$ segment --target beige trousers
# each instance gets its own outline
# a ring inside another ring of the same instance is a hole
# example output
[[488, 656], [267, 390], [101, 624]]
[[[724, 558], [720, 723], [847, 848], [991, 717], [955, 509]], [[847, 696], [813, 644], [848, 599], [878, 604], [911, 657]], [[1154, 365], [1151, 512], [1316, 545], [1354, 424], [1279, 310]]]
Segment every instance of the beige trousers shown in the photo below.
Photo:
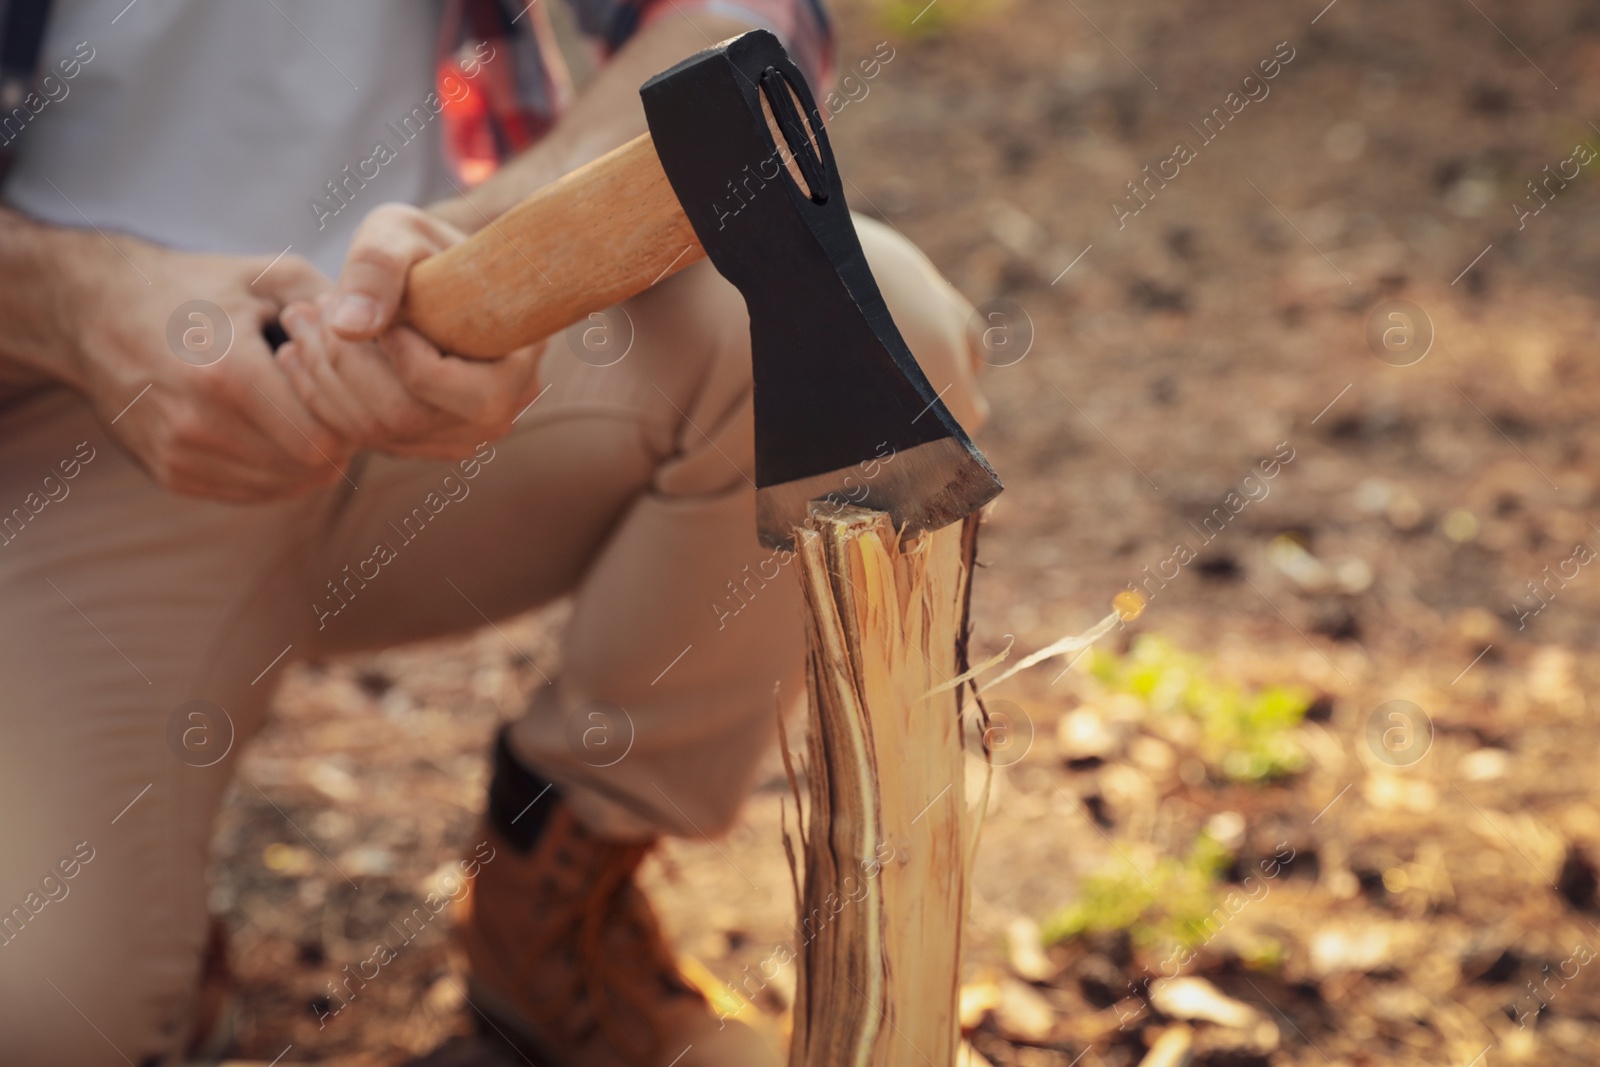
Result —
[[[775, 691], [792, 700], [802, 691], [803, 641], [795, 582], [754, 539], [748, 321], [739, 294], [703, 263], [613, 311], [609, 353], [553, 339], [540, 371], [548, 391], [520, 417], [512, 434], [459, 465], [365, 455], [333, 490], [278, 504], [239, 506], [169, 496], [121, 452], [77, 395], [52, 391], [0, 413], [0, 1061], [32, 1067], [155, 1063], [186, 1040], [206, 927], [206, 867], [213, 819], [242, 745], [262, 727], [273, 683], [291, 660], [463, 632], [570, 594], [575, 602], [559, 678], [540, 691], [512, 744], [565, 791], [585, 821], [608, 834], [718, 834], [732, 823], [775, 727]], [[972, 309], [907, 242], [878, 224], [858, 219], [864, 246], [895, 318], [935, 387], [969, 429], [982, 419], [965, 325]], [[188, 712], [224, 709], [236, 734], [231, 753], [211, 766], [216, 724]]]

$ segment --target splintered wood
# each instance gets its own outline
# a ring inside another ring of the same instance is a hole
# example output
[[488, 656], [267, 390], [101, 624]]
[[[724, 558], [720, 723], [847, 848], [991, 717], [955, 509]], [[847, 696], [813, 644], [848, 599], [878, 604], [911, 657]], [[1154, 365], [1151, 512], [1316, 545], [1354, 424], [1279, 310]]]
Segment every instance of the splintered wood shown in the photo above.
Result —
[[[957, 1012], [958, 972], [969, 870], [979, 814], [968, 812], [964, 782], [962, 688], [947, 685], [965, 670], [965, 631], [977, 518], [902, 543], [887, 515], [854, 507], [813, 512], [809, 528], [796, 533], [809, 633], [809, 730], [803, 765], [807, 795], [799, 821], [800, 861], [787, 837], [791, 866], [804, 870], [796, 889], [801, 959], [789, 1067], [952, 1067], [960, 1047]], [[785, 742], [785, 758], [798, 799], [797, 777]]]

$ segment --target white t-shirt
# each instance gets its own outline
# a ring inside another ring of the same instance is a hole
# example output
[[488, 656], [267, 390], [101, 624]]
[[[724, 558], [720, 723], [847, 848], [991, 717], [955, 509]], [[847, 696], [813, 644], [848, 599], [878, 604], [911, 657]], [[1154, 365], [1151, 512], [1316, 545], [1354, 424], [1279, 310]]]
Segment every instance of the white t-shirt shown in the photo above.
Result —
[[[336, 274], [351, 235], [364, 214], [385, 200], [422, 203], [451, 194], [440, 147], [440, 118], [423, 105], [433, 86], [441, 9], [438, 0], [133, 0], [56, 0], [40, 58], [41, 73], [55, 71], [54, 97], [15, 134], [15, 162], [0, 195], [6, 204], [39, 220], [72, 227], [98, 226], [115, 240], [116, 230], [183, 250], [276, 255], [290, 247], [331, 276]], [[381, 140], [396, 149], [372, 179], [350, 180]], [[61, 78], [58, 61], [76, 54], [78, 66], [71, 80]], [[332, 197], [328, 182], [341, 183], [340, 198]]]

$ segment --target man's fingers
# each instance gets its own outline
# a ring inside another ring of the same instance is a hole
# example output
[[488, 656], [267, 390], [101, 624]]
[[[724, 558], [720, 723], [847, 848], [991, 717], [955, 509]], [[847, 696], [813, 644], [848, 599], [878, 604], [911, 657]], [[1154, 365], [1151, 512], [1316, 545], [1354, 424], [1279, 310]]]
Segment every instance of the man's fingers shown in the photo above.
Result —
[[304, 315], [296, 307], [289, 310], [288, 319], [297, 331], [297, 362], [305, 366], [298, 376], [314, 381], [319, 402], [326, 397], [337, 403], [341, 425], [355, 429], [354, 440], [365, 446], [432, 435], [442, 428], [454, 428], [460, 419], [408, 393], [388, 359], [372, 342], [349, 342], [320, 327], [329, 309], [326, 299], [315, 314]]
[[439, 220], [407, 205], [385, 204], [370, 213], [358, 229], [338, 281], [329, 323], [335, 333], [349, 340], [370, 340], [392, 322], [401, 301], [407, 272], [412, 264], [460, 240], [462, 235]]
[[514, 415], [519, 401], [534, 382], [542, 346], [530, 346], [493, 361], [466, 360], [443, 355], [430, 343], [410, 328], [399, 327], [386, 332], [379, 341], [409, 392], [463, 419], [479, 423], [497, 423]]
[[281, 498], [328, 482], [335, 472], [309, 471], [290, 460], [276, 444], [246, 419], [226, 415], [226, 409], [187, 405], [160, 410], [142, 436], [149, 438], [150, 446], [139, 453], [162, 487], [191, 496], [234, 501], [250, 501]]
[[327, 466], [339, 467], [347, 457], [348, 448], [334, 432], [306, 408], [279, 367], [275, 365], [263, 342], [255, 339], [236, 355], [241, 361], [234, 367], [239, 379], [230, 388], [232, 405], [287, 458], [304, 469], [315, 470]]
[[[457, 421], [453, 415], [408, 392], [389, 360], [377, 344], [370, 342], [349, 342], [329, 333], [324, 335], [329, 366], [362, 404], [375, 431], [387, 440], [404, 439], [434, 432]], [[327, 297], [321, 304], [324, 315], [332, 315], [332, 299]]]
[[342, 384], [328, 374], [323, 363], [307, 352], [303, 341], [292, 340], [277, 351], [275, 359], [301, 403], [319, 420], [335, 432], [348, 447], [358, 447], [367, 440], [369, 429], [357, 406], [352, 402]]
[[297, 255], [285, 254], [277, 258], [259, 257], [259, 272], [249, 287], [252, 293], [264, 299], [275, 309], [297, 301], [313, 301], [319, 295], [331, 289], [333, 283], [305, 259]]
[[311, 412], [350, 442], [364, 444], [375, 429], [365, 407], [330, 365], [321, 316], [304, 305], [295, 305], [285, 309], [283, 321], [292, 342], [278, 351], [276, 358], [302, 402]]

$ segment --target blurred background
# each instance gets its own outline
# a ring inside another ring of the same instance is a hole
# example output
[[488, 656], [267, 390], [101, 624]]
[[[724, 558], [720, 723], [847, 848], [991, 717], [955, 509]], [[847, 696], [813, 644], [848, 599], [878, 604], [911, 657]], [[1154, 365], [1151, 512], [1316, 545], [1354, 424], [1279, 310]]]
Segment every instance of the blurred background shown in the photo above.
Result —
[[[1600, 7], [1580, 2], [1266, 0], [833, 0], [841, 41], [831, 132], [853, 206], [904, 231], [977, 306], [993, 414], [979, 441], [1009, 485], [981, 539], [974, 660], [1016, 642], [1013, 658], [1094, 624], [1118, 602], [1132, 618], [1088, 654], [1050, 661], [990, 692], [997, 763], [972, 901], [961, 1015], [974, 1049], [994, 1067], [1199, 1065], [1595, 1063], [1600, 1057], [1597, 726], [1587, 702], [1600, 609], [1594, 417], [1599, 215], [1592, 164], [1600, 145]], [[222, 825], [213, 906], [228, 924], [245, 993], [241, 1056], [390, 1064], [466, 1024], [445, 922], [425, 929], [351, 1007], [317, 1027], [328, 986], [470, 843], [493, 733], [557, 659], [560, 607], [469, 639], [296, 669], [281, 692], [277, 720], [248, 755]], [[670, 841], [646, 877], [685, 950], [777, 1017], [793, 994], [793, 972], [752, 980], [794, 920], [778, 815], [787, 790], [776, 756], [741, 825], [727, 842]]]

